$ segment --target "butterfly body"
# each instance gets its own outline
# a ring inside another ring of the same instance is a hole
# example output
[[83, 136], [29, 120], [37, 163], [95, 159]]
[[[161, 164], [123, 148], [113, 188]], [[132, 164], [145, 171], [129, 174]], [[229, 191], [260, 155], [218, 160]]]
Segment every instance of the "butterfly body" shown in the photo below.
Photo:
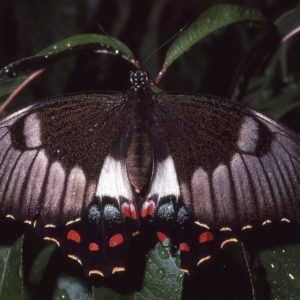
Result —
[[81, 263], [87, 276], [94, 274], [105, 276], [125, 269], [131, 239], [146, 226], [153, 226], [159, 240], [163, 241], [168, 236], [175, 236], [182, 254], [182, 268], [186, 271], [209, 257], [209, 248], [214, 238], [214, 233], [219, 231], [234, 232], [274, 222], [300, 220], [300, 138], [283, 126], [248, 108], [226, 100], [194, 94], [154, 93], [148, 86], [148, 79], [144, 72], [138, 71], [131, 76], [132, 88], [124, 93], [91, 93], [57, 97], [31, 106], [0, 120], [0, 214], [33, 224], [38, 235], [55, 242], [72, 258]]

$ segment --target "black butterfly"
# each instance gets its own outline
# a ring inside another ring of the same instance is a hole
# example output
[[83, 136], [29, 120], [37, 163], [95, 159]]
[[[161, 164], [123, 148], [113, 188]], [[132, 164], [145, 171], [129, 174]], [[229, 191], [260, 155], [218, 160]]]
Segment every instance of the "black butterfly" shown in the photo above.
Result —
[[228, 241], [235, 240], [230, 233], [273, 222], [282, 221], [291, 222], [300, 220], [300, 140], [298, 136], [282, 125], [248, 108], [226, 100], [194, 94], [156, 93], [150, 89], [147, 74], [140, 70], [131, 74], [132, 88], [125, 93], [93, 93], [56, 97], [28, 107], [2, 119], [0, 123], [1, 138], [0, 145], [0, 214], [32, 224], [37, 234], [58, 244], [67, 255], [82, 264], [86, 275], [98, 274], [105, 276], [125, 269], [131, 238], [145, 228], [153, 227], [160, 242], [168, 236], [175, 237], [181, 251], [181, 267], [186, 272], [210, 257], [210, 248], [215, 238], [214, 232], [225, 231], [224, 237], [219, 240], [221, 247]]

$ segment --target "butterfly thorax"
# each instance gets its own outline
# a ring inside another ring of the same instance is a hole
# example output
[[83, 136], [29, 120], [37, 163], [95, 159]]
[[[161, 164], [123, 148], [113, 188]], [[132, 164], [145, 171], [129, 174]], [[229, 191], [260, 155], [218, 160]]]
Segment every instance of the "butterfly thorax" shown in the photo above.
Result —
[[137, 193], [140, 193], [149, 181], [152, 170], [152, 152], [150, 131], [151, 115], [151, 110], [149, 106], [153, 92], [145, 86], [148, 80], [147, 73], [139, 70], [131, 74], [132, 89], [127, 93], [131, 103], [132, 112], [130, 124], [130, 130], [128, 133], [128, 146], [126, 156], [126, 163], [129, 180]]

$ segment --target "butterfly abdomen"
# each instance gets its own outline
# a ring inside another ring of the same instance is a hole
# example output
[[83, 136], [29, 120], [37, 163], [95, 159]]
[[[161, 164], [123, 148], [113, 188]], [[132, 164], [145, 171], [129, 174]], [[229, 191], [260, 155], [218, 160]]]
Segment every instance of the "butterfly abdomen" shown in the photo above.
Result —
[[128, 175], [130, 182], [133, 186], [136, 192], [139, 193], [142, 189], [147, 183], [149, 179], [151, 173], [151, 169], [152, 154], [149, 136], [140, 131], [136, 131], [131, 137], [129, 147], [127, 153], [127, 169]]
[[127, 92], [128, 102], [130, 106], [131, 113], [129, 130], [126, 139], [127, 146], [126, 157], [126, 165], [129, 181], [137, 193], [140, 193], [141, 191], [149, 182], [151, 176], [152, 170], [153, 153], [150, 129], [153, 117], [151, 107], [151, 102], [152, 92], [144, 87], [145, 83], [141, 86], [136, 86], [139, 80], [133, 80], [133, 84], [132, 89]]

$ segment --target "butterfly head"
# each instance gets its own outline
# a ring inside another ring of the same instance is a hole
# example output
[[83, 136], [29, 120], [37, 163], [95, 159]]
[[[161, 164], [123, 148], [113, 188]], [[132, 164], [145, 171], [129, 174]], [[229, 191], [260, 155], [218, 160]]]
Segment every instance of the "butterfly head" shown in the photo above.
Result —
[[149, 77], [147, 72], [143, 70], [137, 70], [135, 71], [131, 71], [130, 76], [131, 85], [131, 89], [135, 90], [136, 91], [141, 90], [145, 90], [149, 85]]

